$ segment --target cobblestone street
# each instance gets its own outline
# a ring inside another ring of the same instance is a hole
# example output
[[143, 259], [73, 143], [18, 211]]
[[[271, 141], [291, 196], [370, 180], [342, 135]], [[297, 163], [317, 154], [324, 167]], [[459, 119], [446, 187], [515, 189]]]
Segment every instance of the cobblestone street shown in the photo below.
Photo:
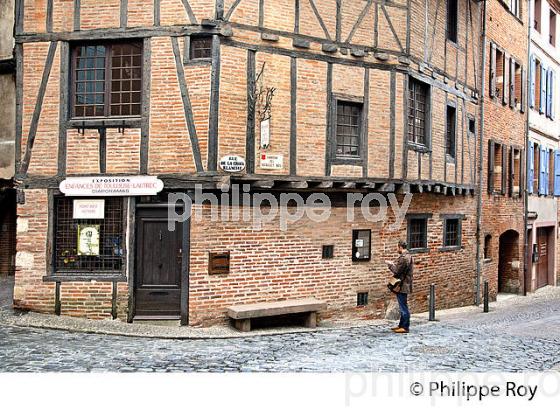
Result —
[[[314, 372], [369, 371], [513, 371], [558, 369], [560, 362], [560, 294], [556, 288], [550, 288], [529, 298], [516, 297], [500, 303], [489, 314], [473, 313], [473, 307], [443, 313], [438, 322], [417, 324], [409, 335], [395, 335], [384, 326], [369, 326], [311, 332], [229, 339], [171, 340], [81, 333], [13, 326], [0, 322], [0, 371], [26, 372], [33, 371], [165, 371], [238, 372], [263, 371], [275, 372], [296, 371]], [[395, 355], [403, 355], [403, 360], [395, 360]], [[8, 309], [4, 300], [4, 312]]]

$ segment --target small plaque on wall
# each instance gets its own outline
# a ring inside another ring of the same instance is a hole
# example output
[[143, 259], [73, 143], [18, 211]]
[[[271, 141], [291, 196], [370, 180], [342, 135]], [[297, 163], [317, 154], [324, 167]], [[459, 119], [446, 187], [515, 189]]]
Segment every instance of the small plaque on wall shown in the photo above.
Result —
[[283, 155], [276, 155], [264, 153], [261, 154], [261, 159], [260, 166], [262, 169], [279, 170], [283, 169]]
[[219, 165], [222, 170], [226, 172], [242, 172], [245, 168], [245, 160], [243, 157], [236, 155], [229, 155], [221, 158]]
[[270, 145], [270, 118], [267, 119], [260, 122], [260, 140], [261, 138], [260, 144], [262, 149], [267, 149]]
[[104, 210], [105, 200], [73, 200], [73, 219], [104, 219]]

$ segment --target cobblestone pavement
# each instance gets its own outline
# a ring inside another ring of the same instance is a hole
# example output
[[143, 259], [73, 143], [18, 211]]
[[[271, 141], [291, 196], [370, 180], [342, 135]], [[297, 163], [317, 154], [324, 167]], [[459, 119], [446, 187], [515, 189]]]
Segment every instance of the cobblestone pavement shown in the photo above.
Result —
[[556, 291], [551, 296], [537, 297], [530, 304], [525, 297], [520, 304], [513, 300], [489, 314], [465, 312], [442, 316], [441, 321], [416, 325], [408, 335], [395, 335], [384, 326], [370, 326], [314, 332], [232, 339], [170, 340], [90, 334], [12, 326], [0, 323], [0, 371], [124, 371], [167, 372], [171, 371], [232, 372], [265, 371], [269, 372], [300, 371], [312, 372], [373, 371], [512, 371], [560, 369], [560, 292]]

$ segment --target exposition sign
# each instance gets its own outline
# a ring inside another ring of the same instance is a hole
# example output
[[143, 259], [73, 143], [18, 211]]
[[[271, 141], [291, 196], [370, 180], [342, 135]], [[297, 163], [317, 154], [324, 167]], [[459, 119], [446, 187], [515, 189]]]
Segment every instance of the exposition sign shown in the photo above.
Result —
[[116, 177], [96, 176], [94, 177], [70, 177], [62, 181], [59, 186], [60, 191], [67, 196], [144, 196], [155, 195], [163, 189], [163, 182], [154, 176], [120, 176]]

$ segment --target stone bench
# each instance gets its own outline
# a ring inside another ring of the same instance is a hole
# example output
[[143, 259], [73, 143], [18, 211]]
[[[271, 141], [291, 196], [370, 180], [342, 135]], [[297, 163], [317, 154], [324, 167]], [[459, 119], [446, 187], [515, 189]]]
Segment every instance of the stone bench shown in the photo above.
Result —
[[294, 314], [307, 313], [305, 321], [305, 326], [311, 328], [316, 327], [317, 321], [317, 312], [326, 309], [326, 303], [322, 301], [312, 298], [307, 299], [289, 300], [274, 302], [230, 306], [227, 311], [228, 316], [234, 321], [234, 326], [241, 331], [246, 332], [251, 330], [251, 319], [265, 317]]

